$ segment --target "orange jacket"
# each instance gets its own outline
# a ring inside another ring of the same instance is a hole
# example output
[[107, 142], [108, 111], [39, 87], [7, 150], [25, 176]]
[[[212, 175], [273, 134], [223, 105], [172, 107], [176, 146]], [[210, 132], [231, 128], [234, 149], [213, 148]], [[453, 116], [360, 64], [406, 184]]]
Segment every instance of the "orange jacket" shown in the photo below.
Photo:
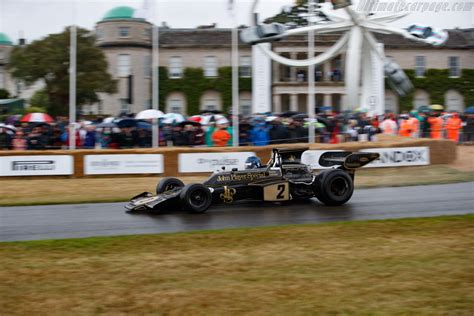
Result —
[[448, 119], [447, 118], [446, 125], [446, 129], [449, 130], [459, 130], [461, 127], [462, 122], [460, 118], [456, 116], [453, 116]]
[[403, 120], [402, 120], [400, 125], [399, 134], [400, 136], [407, 137], [411, 136], [411, 131], [412, 133], [411, 126], [411, 122], [408, 122], [410, 121], [405, 119]]
[[409, 125], [410, 123], [411, 135], [409, 136], [416, 137], [418, 136], [419, 128], [419, 120], [414, 117], [412, 117], [408, 119]]
[[443, 119], [440, 117], [431, 117], [427, 119], [430, 124], [431, 134], [431, 138], [438, 139], [442, 138], [443, 124]]
[[220, 130], [216, 130], [212, 135], [212, 138], [214, 146], [220, 147], [224, 147], [228, 145], [227, 144], [231, 137], [229, 133], [225, 130], [219, 129]]

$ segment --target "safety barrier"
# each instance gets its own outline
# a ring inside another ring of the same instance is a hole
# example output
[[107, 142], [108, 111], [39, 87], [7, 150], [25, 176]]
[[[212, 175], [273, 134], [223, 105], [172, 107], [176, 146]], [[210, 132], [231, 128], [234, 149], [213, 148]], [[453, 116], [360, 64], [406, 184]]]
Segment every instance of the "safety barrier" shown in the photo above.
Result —
[[[429, 148], [429, 164], [448, 164], [456, 160], [456, 143], [447, 140], [417, 139], [379, 135], [378, 142], [353, 142], [334, 145], [328, 144], [292, 144], [265, 146], [261, 147], [253, 146], [248, 146], [236, 148], [228, 147], [213, 148], [205, 147], [194, 148], [180, 147], [167, 147], [154, 149], [86, 150], [77, 150], [73, 151], [65, 150], [23, 151], [0, 151], [0, 175], [5, 177], [14, 176], [20, 176], [29, 177], [38, 175], [43, 177], [56, 176], [80, 178], [85, 177], [115, 176], [135, 174], [139, 175], [156, 174], [163, 176], [203, 175], [225, 165], [227, 169], [235, 168], [241, 168], [245, 158], [254, 153], [265, 162], [269, 159], [272, 149], [280, 147], [289, 148], [308, 147], [312, 150], [333, 150], [356, 151], [383, 148], [423, 147]], [[418, 154], [409, 153], [411, 157]]]

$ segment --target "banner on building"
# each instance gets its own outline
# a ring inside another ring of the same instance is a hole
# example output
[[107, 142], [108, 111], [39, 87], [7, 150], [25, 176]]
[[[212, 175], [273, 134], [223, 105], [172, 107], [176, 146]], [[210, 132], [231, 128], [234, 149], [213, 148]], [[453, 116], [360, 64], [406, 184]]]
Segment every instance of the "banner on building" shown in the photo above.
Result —
[[86, 155], [84, 158], [84, 173], [87, 175], [121, 174], [159, 174], [164, 172], [163, 154], [118, 154], [116, 155]]
[[237, 168], [240, 170], [245, 168], [245, 161], [248, 157], [257, 155], [253, 152], [231, 152], [227, 153], [184, 153], [178, 155], [178, 173], [185, 173], [213, 172], [219, 170], [223, 167], [227, 170], [232, 170], [232, 168]]
[[[415, 166], [430, 165], [430, 154], [429, 147], [401, 147], [399, 148], [382, 148], [364, 149], [359, 151], [366, 152], [375, 152], [380, 154], [380, 158], [363, 167], [366, 168], [395, 167], [406, 166]], [[323, 153], [327, 152], [328, 150], [308, 150], [303, 153], [302, 158], [302, 163], [310, 165], [312, 169], [327, 169], [327, 167], [323, 167], [319, 165], [319, 159]], [[331, 151], [343, 151], [341, 150], [329, 150]]]
[[6, 156], [0, 157], [0, 176], [39, 176], [62, 175], [71, 175], [74, 171], [73, 157], [68, 155], [42, 155], [38, 156]]

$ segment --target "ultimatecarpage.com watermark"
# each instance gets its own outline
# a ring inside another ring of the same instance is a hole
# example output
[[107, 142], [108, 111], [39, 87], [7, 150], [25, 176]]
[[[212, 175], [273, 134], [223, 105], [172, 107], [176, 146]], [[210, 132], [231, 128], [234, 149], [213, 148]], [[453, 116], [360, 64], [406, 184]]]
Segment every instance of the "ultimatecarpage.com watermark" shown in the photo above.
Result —
[[357, 11], [376, 12], [452, 12], [467, 12], [474, 9], [474, 1], [470, 0], [449, 0], [445, 1], [437, 0], [413, 1], [407, 0], [360, 0], [357, 6]]

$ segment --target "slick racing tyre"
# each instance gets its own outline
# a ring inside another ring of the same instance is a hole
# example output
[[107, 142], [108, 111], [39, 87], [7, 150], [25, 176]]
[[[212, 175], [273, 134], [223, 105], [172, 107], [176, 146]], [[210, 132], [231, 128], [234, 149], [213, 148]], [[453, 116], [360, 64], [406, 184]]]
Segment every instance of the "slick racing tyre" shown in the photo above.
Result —
[[180, 187], [184, 187], [184, 183], [180, 180], [176, 178], [171, 177], [167, 177], [160, 180], [156, 187], [156, 193], [159, 194], [172, 189]]
[[330, 206], [335, 206], [342, 205], [348, 201], [352, 196], [354, 190], [354, 186], [353, 181], [350, 175], [346, 172], [342, 170], [334, 169], [332, 170], [326, 170], [320, 173], [317, 177], [314, 184], [314, 192], [316, 197], [323, 203]]
[[201, 184], [191, 184], [184, 186], [180, 194], [180, 199], [184, 210], [189, 211], [193, 213], [204, 213], [210, 206], [212, 202], [212, 197], [211, 193], [207, 187]]

